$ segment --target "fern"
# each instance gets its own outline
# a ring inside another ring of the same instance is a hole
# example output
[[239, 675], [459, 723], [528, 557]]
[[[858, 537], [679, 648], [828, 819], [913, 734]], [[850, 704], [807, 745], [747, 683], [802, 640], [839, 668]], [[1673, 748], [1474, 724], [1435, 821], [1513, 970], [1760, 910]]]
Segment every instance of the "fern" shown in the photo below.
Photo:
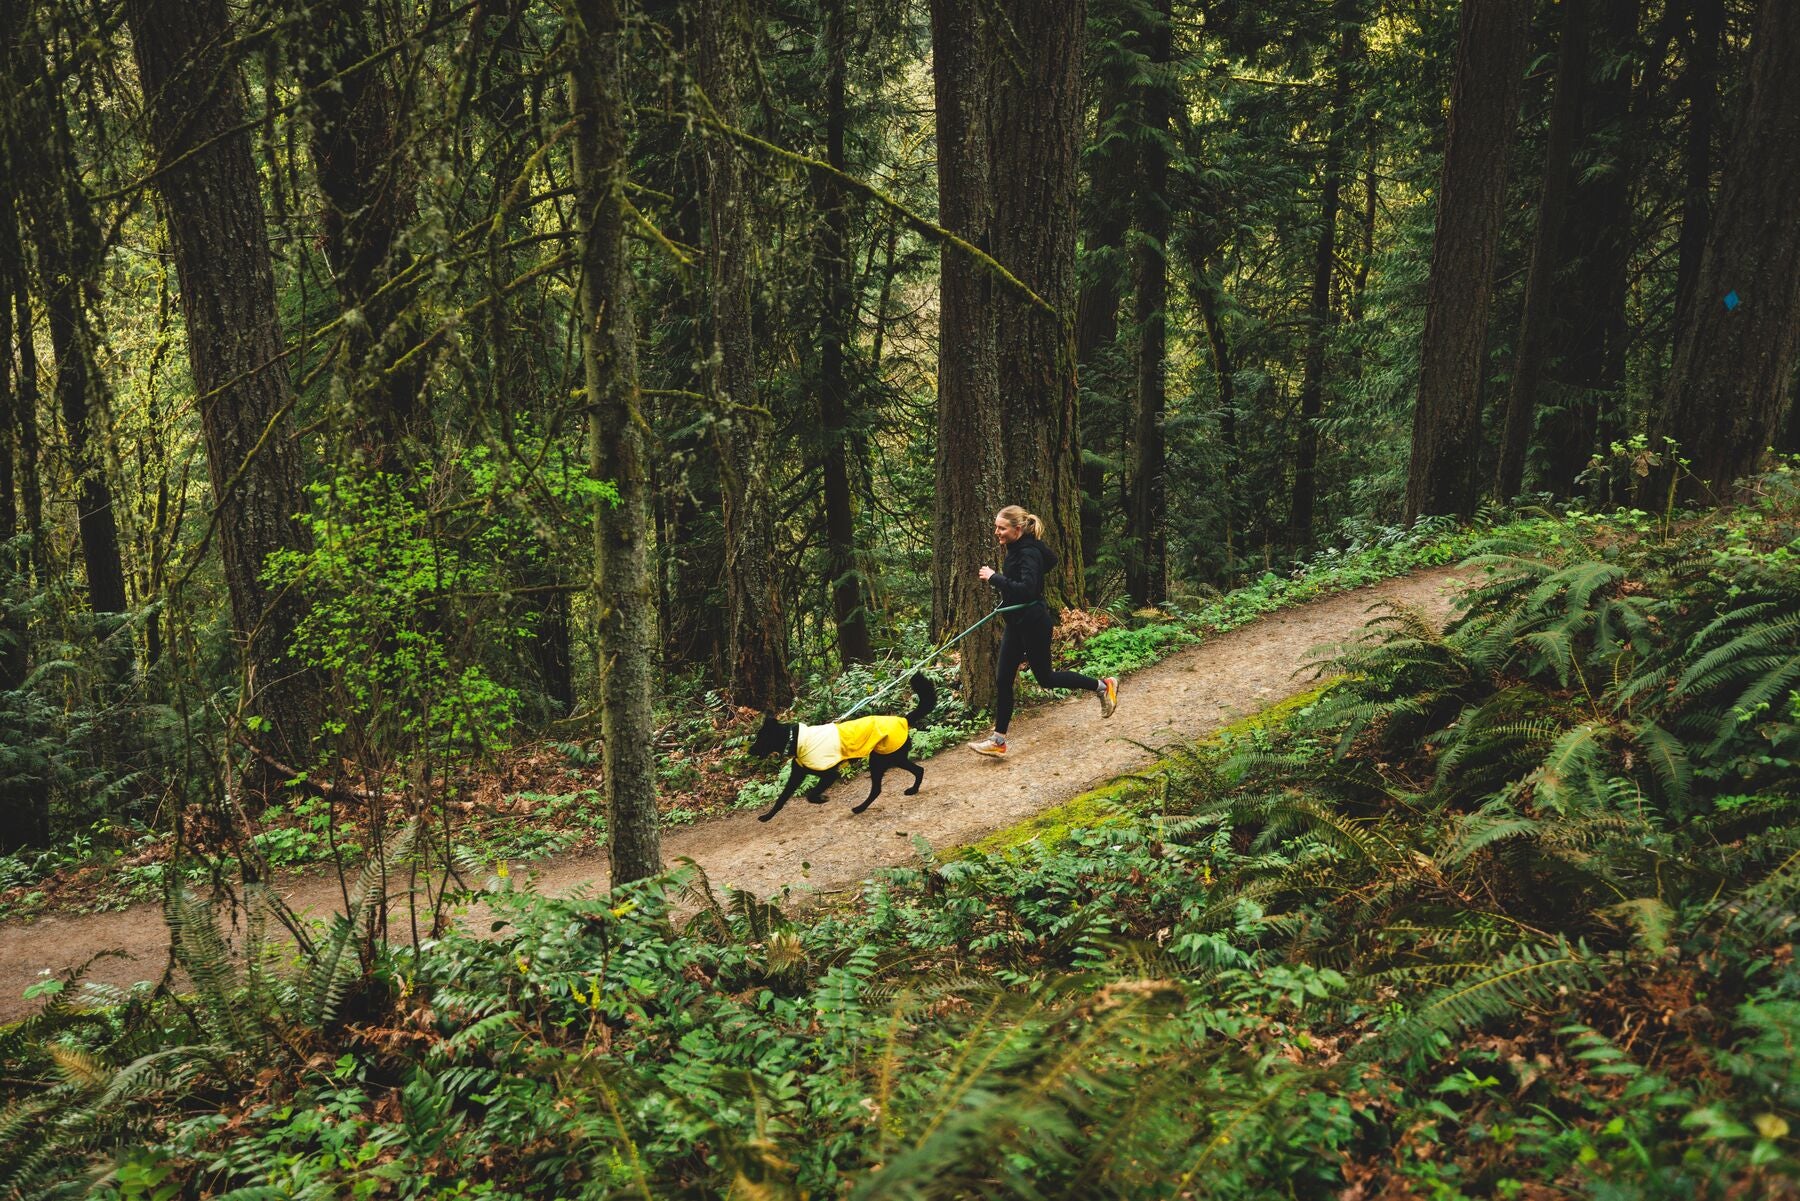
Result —
[[1632, 736], [1643, 752], [1659, 785], [1664, 803], [1668, 810], [1675, 813], [1685, 813], [1691, 792], [1693, 772], [1684, 747], [1680, 741], [1653, 721], [1646, 721], [1635, 728]]
[[1598, 793], [1597, 783], [1601, 763], [1602, 737], [1608, 730], [1604, 725], [1589, 722], [1572, 728], [1558, 738], [1531, 777], [1536, 803], [1557, 813], [1565, 814], [1581, 809], [1600, 808], [1592, 801]]
[[1582, 945], [1558, 941], [1545, 944], [1523, 944], [1483, 970], [1475, 971], [1436, 992], [1371, 1045], [1377, 1051], [1413, 1061], [1438, 1049], [1448, 1034], [1589, 987], [1598, 979], [1599, 963]]

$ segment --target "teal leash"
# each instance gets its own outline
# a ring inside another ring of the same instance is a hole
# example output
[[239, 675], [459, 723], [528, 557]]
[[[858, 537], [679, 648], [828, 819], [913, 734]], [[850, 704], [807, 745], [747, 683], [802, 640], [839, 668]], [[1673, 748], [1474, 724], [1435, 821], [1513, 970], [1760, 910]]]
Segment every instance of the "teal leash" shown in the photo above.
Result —
[[887, 685], [875, 692], [833, 721], [842, 722], [891, 691], [900, 684], [910, 680], [913, 674], [936, 659], [953, 646], [998, 615], [1045, 603], [1040, 599], [1009, 606], [998, 606], [961, 632], [932, 651], [924, 658], [901, 673]]

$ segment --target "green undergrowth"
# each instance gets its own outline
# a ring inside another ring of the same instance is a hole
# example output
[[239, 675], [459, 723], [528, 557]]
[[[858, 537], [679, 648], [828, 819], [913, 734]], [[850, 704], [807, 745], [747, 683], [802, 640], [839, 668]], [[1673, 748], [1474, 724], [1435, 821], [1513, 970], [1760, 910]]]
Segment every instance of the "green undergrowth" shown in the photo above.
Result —
[[1111, 781], [969, 845], [945, 853], [945, 860], [964, 858], [974, 854], [996, 856], [1033, 842], [1051, 850], [1068, 840], [1075, 830], [1096, 830], [1111, 825], [1129, 824], [1155, 812], [1170, 780], [1191, 767], [1195, 755], [1259, 742], [1313, 704], [1333, 685], [1328, 681], [1236, 720], [1185, 748], [1181, 754], [1165, 756], [1138, 772]]
[[[1069, 669], [1099, 677], [1120, 675], [1145, 668], [1209, 637], [1233, 630], [1263, 615], [1423, 569], [1455, 563], [1481, 540], [1498, 535], [1556, 538], [1566, 519], [1542, 512], [1510, 517], [1498, 511], [1486, 510], [1470, 523], [1427, 517], [1409, 527], [1362, 524], [1349, 529], [1343, 546], [1321, 551], [1285, 575], [1272, 571], [1228, 592], [1190, 595], [1141, 614], [1115, 605], [1113, 626], [1079, 640], [1069, 650]], [[794, 718], [810, 723], [829, 721], [883, 688], [893, 689], [873, 712], [902, 711], [911, 704], [911, 694], [895, 677], [905, 664], [917, 662], [931, 648], [925, 624], [917, 621], [905, 627], [906, 638], [894, 661], [806, 679]], [[987, 728], [987, 713], [967, 710], [955, 692], [955, 679], [934, 663], [926, 668], [937, 684], [940, 702], [929, 726], [915, 734], [915, 755], [921, 759], [979, 734]], [[738, 769], [751, 776], [738, 790], [735, 809], [764, 809], [780, 792], [783, 770], [765, 776], [766, 766], [744, 759]], [[1018, 697], [1025, 705], [1053, 697], [1022, 673], [1018, 685]], [[1638, 518], [1628, 514], [1609, 517], [1635, 525]], [[860, 772], [860, 765], [846, 765], [846, 779]]]
[[1114, 675], [1140, 669], [1206, 637], [1233, 630], [1260, 616], [1427, 568], [1453, 565], [1484, 539], [1499, 535], [1531, 538], [1551, 535], [1565, 519], [1542, 512], [1509, 518], [1497, 512], [1486, 512], [1464, 525], [1440, 519], [1423, 519], [1412, 527], [1358, 526], [1343, 546], [1322, 550], [1287, 574], [1270, 571], [1228, 592], [1181, 596], [1145, 614], [1120, 613], [1121, 624], [1086, 639], [1077, 650], [1074, 669], [1092, 675]]
[[[1426, 567], [1455, 562], [1475, 540], [1498, 531], [1555, 537], [1558, 520], [1542, 515], [1505, 519], [1491, 512], [1464, 526], [1428, 518], [1411, 527], [1360, 526], [1346, 530], [1345, 546], [1321, 552], [1288, 574], [1271, 572], [1227, 593], [1185, 596], [1146, 616], [1117, 609], [1112, 627], [1069, 647], [1070, 667], [1093, 675], [1117, 675], [1145, 667], [1208, 636], [1236, 628], [1267, 613]], [[164, 862], [127, 863], [170, 841], [164, 833], [108, 829], [51, 850], [0, 857], [0, 920], [30, 917], [51, 906], [86, 911], [116, 909], [161, 897], [168, 869]], [[697, 798], [723, 792], [734, 810], [764, 810], [780, 792], [787, 768], [743, 754], [749, 731], [733, 726], [723, 735], [715, 718], [720, 698], [677, 686], [667, 699], [661, 727], [678, 748], [660, 773], [666, 827], [679, 827], [719, 811]], [[604, 805], [593, 788], [524, 790], [506, 795], [503, 810], [456, 822], [458, 846], [469, 861], [493, 863], [537, 860], [605, 841]], [[255, 849], [275, 871], [300, 871], [338, 865], [355, 872], [363, 861], [365, 837], [355, 829], [331, 830], [318, 797], [301, 796], [254, 835]], [[925, 622], [901, 622], [900, 644], [889, 662], [806, 678], [796, 716], [807, 722], [828, 721], [884, 687], [892, 691], [868, 711], [903, 712], [914, 700], [895, 673], [931, 648]], [[987, 728], [988, 714], [966, 708], [945, 665], [929, 666], [940, 698], [930, 724], [915, 734], [915, 755], [921, 759], [977, 736]], [[597, 749], [576, 742], [551, 744], [575, 771], [597, 765]], [[36, 883], [92, 876], [94, 883], [63, 891], [58, 898]], [[1027, 675], [1020, 679], [1019, 697], [1026, 706], [1048, 697]], [[847, 764], [845, 779], [858, 777], [862, 765]]]
[[846, 1198], [1787, 1198], [1800, 1178], [1800, 972], [1792, 955], [1800, 897], [1800, 492], [1775, 479], [1752, 507], [1647, 537], [1596, 522], [1568, 523], [1554, 540], [1506, 533], [1477, 549], [1468, 609], [1448, 627], [1396, 605], [1364, 637], [1321, 653], [1333, 685], [1168, 755], [1130, 797], [1105, 796], [1013, 845], [918, 857], [824, 909], [803, 910], [710, 883], [692, 864], [602, 897], [546, 898], [489, 883], [490, 929], [386, 947], [366, 937], [371, 900], [287, 965], [272, 952], [234, 965], [211, 912], [184, 900], [169, 915], [193, 993], [178, 1002], [60, 980], [41, 1015], [0, 1037], [10, 1107], [0, 1119], [0, 1188], [19, 1196]]

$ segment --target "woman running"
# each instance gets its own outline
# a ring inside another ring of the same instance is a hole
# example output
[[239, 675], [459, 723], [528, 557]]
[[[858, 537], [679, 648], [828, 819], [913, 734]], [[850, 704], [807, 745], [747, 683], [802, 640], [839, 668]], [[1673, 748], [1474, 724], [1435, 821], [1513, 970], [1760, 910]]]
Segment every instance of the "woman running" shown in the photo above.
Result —
[[1110, 719], [1117, 705], [1117, 677], [1098, 679], [1077, 673], [1051, 669], [1051, 617], [1043, 597], [1044, 580], [1058, 562], [1056, 554], [1040, 539], [1041, 521], [1016, 504], [1001, 509], [995, 516], [995, 536], [1006, 552], [1001, 572], [983, 564], [978, 573], [999, 592], [1003, 606], [1025, 606], [1004, 614], [1005, 630], [998, 658], [994, 732], [968, 746], [979, 754], [1003, 759], [1008, 753], [1007, 733], [1014, 705], [1014, 681], [1022, 662], [1029, 662], [1037, 683], [1046, 689], [1089, 690], [1098, 695], [1102, 716]]

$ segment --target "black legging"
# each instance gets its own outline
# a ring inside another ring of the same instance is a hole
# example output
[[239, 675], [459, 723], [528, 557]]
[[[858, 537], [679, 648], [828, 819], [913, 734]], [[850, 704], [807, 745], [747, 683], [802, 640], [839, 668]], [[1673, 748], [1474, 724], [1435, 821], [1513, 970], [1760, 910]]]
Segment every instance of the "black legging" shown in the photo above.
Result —
[[1099, 680], [1079, 673], [1051, 670], [1051, 627], [1046, 617], [1031, 615], [1034, 619], [1006, 626], [998, 658], [995, 730], [1003, 735], [1007, 732], [1014, 705], [1014, 681], [1021, 663], [1028, 661], [1038, 685], [1050, 689], [1069, 689], [1098, 690]]

